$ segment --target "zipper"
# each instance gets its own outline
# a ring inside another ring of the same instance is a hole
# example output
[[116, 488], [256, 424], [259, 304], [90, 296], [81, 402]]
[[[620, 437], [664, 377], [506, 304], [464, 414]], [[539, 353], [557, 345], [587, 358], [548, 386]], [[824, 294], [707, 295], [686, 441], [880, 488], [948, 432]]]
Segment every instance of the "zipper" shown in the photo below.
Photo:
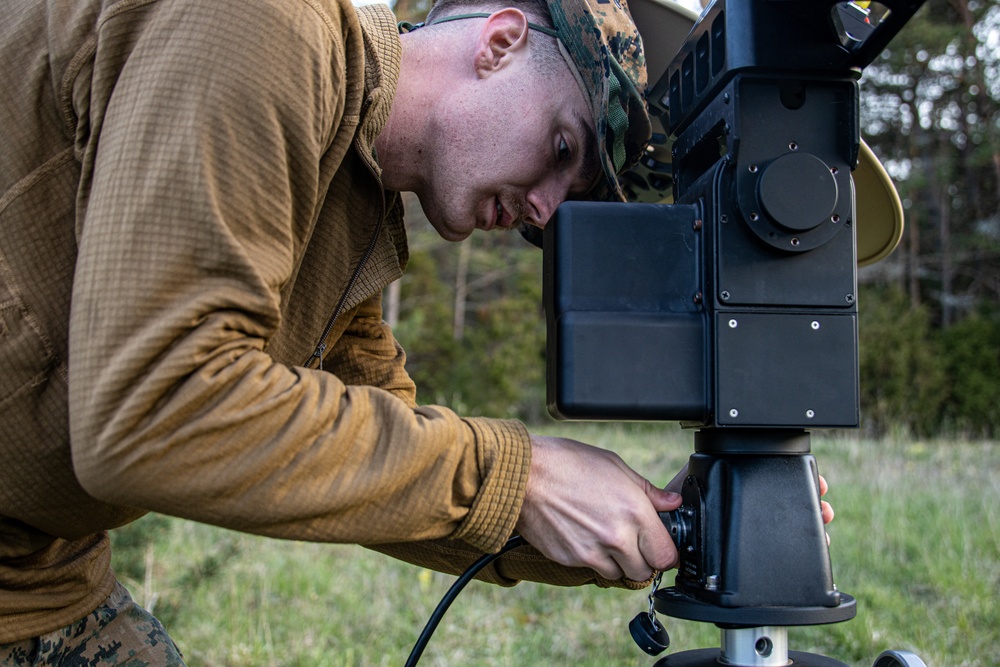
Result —
[[315, 350], [303, 363], [304, 367], [311, 368], [314, 360], [318, 361], [318, 369], [323, 371], [323, 357], [327, 347], [326, 342], [338, 318], [342, 313], [347, 297], [355, 285], [363, 268], [372, 255], [386, 215], [386, 204], [385, 191], [381, 187], [381, 180], [369, 160], [362, 156], [362, 160], [368, 169], [373, 178], [379, 185], [381, 193], [379, 216], [371, 237], [365, 251], [355, 269], [323, 331]]

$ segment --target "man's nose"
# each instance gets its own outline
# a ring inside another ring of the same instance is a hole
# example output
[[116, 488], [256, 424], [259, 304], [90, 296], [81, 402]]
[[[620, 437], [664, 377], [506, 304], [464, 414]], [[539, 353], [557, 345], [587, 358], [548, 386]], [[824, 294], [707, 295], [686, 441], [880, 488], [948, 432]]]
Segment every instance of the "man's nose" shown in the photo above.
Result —
[[558, 206], [567, 198], [569, 190], [569, 184], [564, 182], [564, 179], [550, 178], [541, 182], [529, 190], [526, 196], [528, 222], [540, 228], [544, 228]]

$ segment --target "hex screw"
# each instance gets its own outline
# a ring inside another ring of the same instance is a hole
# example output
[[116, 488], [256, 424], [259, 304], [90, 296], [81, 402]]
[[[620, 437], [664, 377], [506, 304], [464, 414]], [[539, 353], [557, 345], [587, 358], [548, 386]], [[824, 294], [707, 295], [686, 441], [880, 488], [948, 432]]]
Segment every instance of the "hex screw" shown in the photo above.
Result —
[[735, 329], [738, 325], [738, 321], [735, 319], [730, 319], [728, 323], [729, 327]]
[[819, 330], [820, 328], [820, 323], [817, 321], [812, 321], [811, 326], [812, 330]]
[[815, 413], [813, 409], [808, 409], [805, 414], [808, 419], [812, 419], [815, 417]]
[[788, 148], [792, 151], [797, 151], [798, 149], [798, 144], [794, 141], [793, 141], [788, 144]]
[[739, 412], [737, 409], [733, 408], [729, 410], [729, 416], [732, 418], [736, 418], [739, 416]]

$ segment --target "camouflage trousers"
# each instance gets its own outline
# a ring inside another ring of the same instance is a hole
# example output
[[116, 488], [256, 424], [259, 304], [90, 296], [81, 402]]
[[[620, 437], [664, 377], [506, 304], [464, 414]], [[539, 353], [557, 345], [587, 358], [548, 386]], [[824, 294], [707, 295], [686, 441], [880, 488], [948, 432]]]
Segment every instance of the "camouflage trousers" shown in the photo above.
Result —
[[125, 588], [118, 584], [104, 603], [84, 618], [56, 631], [32, 639], [0, 645], [0, 667], [44, 666], [79, 667], [117, 666], [122, 667], [184, 667], [183, 657], [158, 620], [134, 602]]

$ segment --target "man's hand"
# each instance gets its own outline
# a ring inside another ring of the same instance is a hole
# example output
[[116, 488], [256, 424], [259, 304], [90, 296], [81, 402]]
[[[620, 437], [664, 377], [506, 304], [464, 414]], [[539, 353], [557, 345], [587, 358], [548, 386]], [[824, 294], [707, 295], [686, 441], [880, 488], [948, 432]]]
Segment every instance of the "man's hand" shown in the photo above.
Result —
[[629, 467], [615, 453], [563, 438], [532, 436], [532, 458], [524, 502], [516, 528], [526, 540], [549, 558], [564, 565], [589, 567], [608, 579], [628, 578], [637, 581], [645, 580], [658, 570], [665, 570], [677, 565], [677, 554], [673, 541], [656, 513], [675, 509], [682, 503], [679, 495], [658, 488]]

